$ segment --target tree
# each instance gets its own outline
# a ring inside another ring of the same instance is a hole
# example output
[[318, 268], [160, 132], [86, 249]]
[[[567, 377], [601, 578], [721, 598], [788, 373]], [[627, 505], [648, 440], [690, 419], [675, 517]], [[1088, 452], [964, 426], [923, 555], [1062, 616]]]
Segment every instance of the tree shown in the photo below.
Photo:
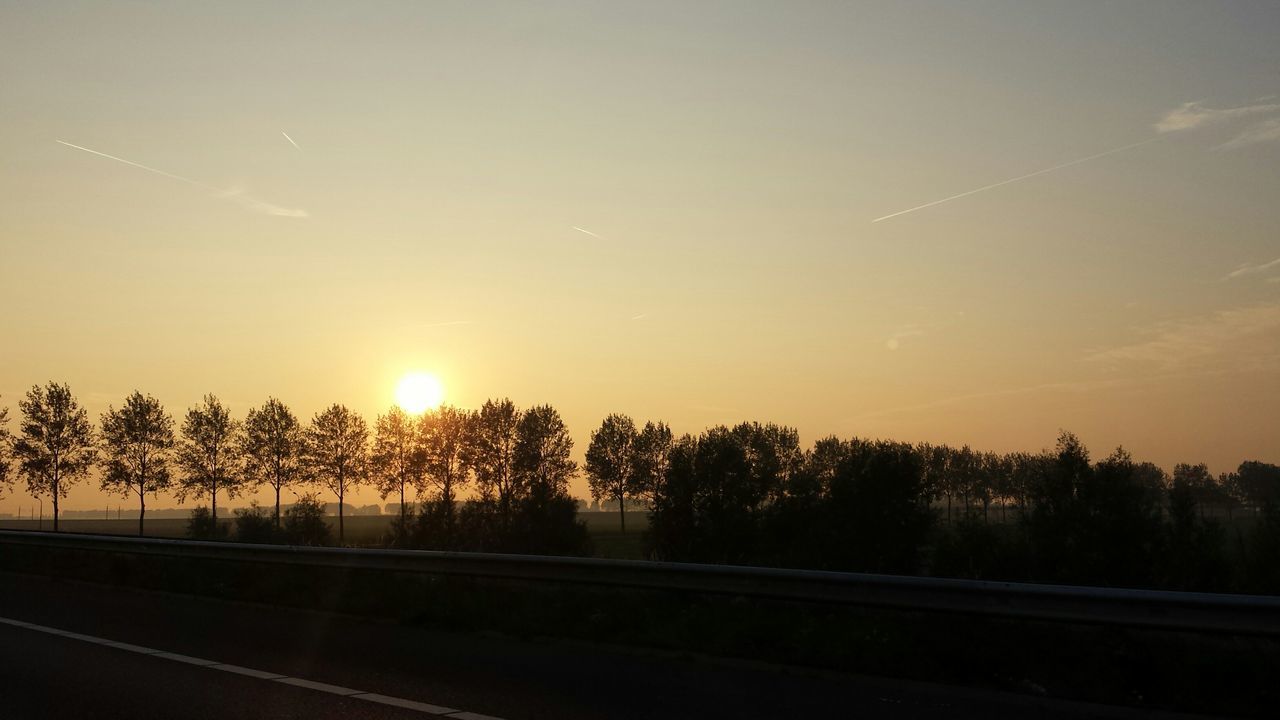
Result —
[[5, 490], [12, 488], [12, 479], [10, 475], [12, 460], [12, 436], [7, 426], [8, 422], [8, 407], [0, 407], [0, 498]]
[[438, 490], [446, 523], [452, 524], [456, 494], [469, 482], [468, 472], [469, 434], [472, 420], [468, 413], [450, 406], [443, 406], [433, 413], [424, 413], [419, 420], [418, 436], [423, 447], [425, 478]]
[[250, 409], [243, 427], [241, 453], [245, 463], [243, 472], [247, 484], [257, 485], [265, 482], [273, 489], [275, 497], [274, 523], [278, 530], [281, 524], [280, 499], [282, 489], [300, 481], [302, 476], [301, 458], [303, 441], [302, 427], [294, 415], [281, 401], [270, 397], [260, 409]]
[[313, 418], [305, 433], [305, 463], [311, 474], [336, 496], [338, 501], [339, 541], [344, 541], [344, 515], [343, 504], [347, 491], [365, 482], [368, 472], [368, 429], [364, 419], [344, 406], [335, 404]]
[[208, 393], [201, 404], [188, 410], [182, 429], [182, 440], [178, 447], [177, 462], [183, 473], [178, 483], [177, 496], [180, 503], [190, 496], [200, 499], [208, 495], [211, 502], [211, 521], [217, 525], [217, 492], [224, 489], [232, 499], [244, 484], [243, 475], [238, 472], [239, 425], [215, 396]]
[[519, 495], [523, 497], [538, 496], [545, 497], [567, 495], [569, 480], [577, 474], [577, 463], [570, 458], [573, 442], [568, 430], [558, 412], [549, 405], [532, 407], [523, 413], [517, 426], [513, 465]]
[[635, 437], [633, 458], [634, 486], [636, 492], [643, 495], [652, 503], [653, 495], [657, 486], [665, 476], [670, 466], [670, 456], [673, 445], [673, 435], [669, 426], [662, 422], [649, 421]]
[[54, 530], [58, 530], [59, 500], [66, 497], [71, 487], [85, 477], [96, 461], [97, 454], [91, 425], [85, 410], [80, 407], [67, 384], [50, 383], [43, 388], [34, 386], [18, 404], [23, 416], [18, 439], [14, 445], [14, 454], [26, 479], [29, 493], [37, 497], [50, 496], [53, 508]]
[[101, 419], [101, 443], [106, 459], [101, 479], [101, 490], [125, 496], [136, 495], [139, 502], [138, 535], [144, 535], [145, 499], [148, 494], [154, 495], [171, 487], [172, 479], [169, 467], [171, 449], [174, 445], [173, 420], [158, 400], [135, 391], [125, 401], [119, 411], [109, 406]]
[[471, 419], [467, 457], [469, 466], [474, 473], [477, 485], [484, 499], [490, 502], [495, 502], [504, 523], [509, 521], [516, 494], [514, 467], [514, 459], [519, 415], [511, 399], [488, 400]]
[[407, 487], [421, 488], [424, 469], [424, 449], [418, 437], [418, 424], [400, 407], [392, 407], [387, 414], [378, 416], [375, 425], [375, 435], [371, 457], [371, 465], [375, 484], [382, 499], [394, 493], [399, 493], [401, 522], [406, 520], [405, 492]]
[[637, 434], [632, 418], [619, 414], [610, 414], [604, 420], [600, 428], [593, 432], [586, 454], [586, 470], [590, 489], [593, 499], [614, 499], [618, 501], [621, 531], [625, 534], [625, 498], [636, 494], [636, 475], [634, 471], [634, 446]]

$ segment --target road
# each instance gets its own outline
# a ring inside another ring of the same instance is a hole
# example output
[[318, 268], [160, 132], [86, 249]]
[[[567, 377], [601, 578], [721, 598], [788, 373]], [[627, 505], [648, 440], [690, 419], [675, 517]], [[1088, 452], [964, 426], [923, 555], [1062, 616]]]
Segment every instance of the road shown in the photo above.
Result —
[[1154, 715], [1008, 694], [599, 647], [585, 644], [468, 634], [351, 617], [5, 573], [0, 573], [0, 718], [192, 718], [264, 717], [305, 719], [450, 717], [456, 720], [547, 718], [983, 718], [1150, 717]]

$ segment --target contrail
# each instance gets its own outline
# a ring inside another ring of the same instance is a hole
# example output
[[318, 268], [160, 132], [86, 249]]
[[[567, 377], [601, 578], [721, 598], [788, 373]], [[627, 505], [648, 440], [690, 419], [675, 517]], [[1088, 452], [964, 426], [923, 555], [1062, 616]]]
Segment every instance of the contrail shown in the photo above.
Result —
[[289, 143], [293, 145], [297, 149], [301, 150], [300, 146], [285, 132], [282, 129], [281, 133]]
[[220, 193], [224, 192], [223, 190], [198, 181], [163, 171], [118, 157], [80, 146], [60, 140], [55, 141], [61, 144], [107, 158], [163, 176], [174, 179], [199, 187]]
[[958, 194], [877, 218], [871, 222], [876, 223], [902, 215], [1002, 186], [1065, 168], [1141, 146], [1162, 139], [1164, 136], [1157, 136], [1148, 139], [1088, 156], [1016, 177], [991, 184]]
[[595, 233], [585, 229], [575, 226], [571, 226], [573, 229], [596, 238], [604, 240], [604, 238]]
[[188, 178], [170, 173], [122, 158], [104, 153], [60, 140], [55, 140], [60, 144], [120, 162], [156, 174], [173, 179], [214, 192], [220, 197], [234, 201], [249, 209], [262, 213], [276, 216], [305, 218], [310, 216], [305, 210], [287, 208], [264, 202], [248, 196], [240, 189], [235, 188], [227, 190]]

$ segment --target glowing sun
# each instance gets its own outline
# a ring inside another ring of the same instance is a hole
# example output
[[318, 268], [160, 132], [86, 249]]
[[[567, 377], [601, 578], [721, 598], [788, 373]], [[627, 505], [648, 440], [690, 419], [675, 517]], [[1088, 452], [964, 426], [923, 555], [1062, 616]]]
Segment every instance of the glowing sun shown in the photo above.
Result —
[[410, 413], [417, 414], [440, 406], [444, 398], [444, 387], [438, 378], [432, 374], [414, 372], [404, 375], [398, 383], [395, 394], [396, 402], [401, 408]]

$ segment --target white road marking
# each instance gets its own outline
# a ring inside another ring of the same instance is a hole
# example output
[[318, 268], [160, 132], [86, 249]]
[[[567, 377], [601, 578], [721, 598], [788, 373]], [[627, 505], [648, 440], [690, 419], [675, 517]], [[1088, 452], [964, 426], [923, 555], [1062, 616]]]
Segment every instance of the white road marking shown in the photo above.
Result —
[[31, 630], [65, 638], [83, 641], [152, 657], [234, 673], [254, 678], [415, 711], [458, 720], [503, 720], [495, 717], [407, 699], [373, 693], [236, 665], [223, 663], [68, 631], [9, 618], [0, 617], [0, 624]]

